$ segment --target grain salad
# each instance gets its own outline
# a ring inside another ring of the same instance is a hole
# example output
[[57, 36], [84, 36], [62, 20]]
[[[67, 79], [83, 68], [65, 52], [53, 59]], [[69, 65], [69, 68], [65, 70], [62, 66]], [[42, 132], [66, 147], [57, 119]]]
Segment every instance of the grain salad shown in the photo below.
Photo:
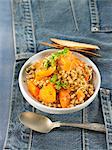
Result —
[[68, 48], [64, 48], [63, 50], [60, 50], [54, 53], [53, 53], [47, 57], [34, 63], [29, 65], [26, 69], [25, 71], [26, 75], [26, 81], [28, 89], [31, 94], [35, 99], [36, 100], [40, 102], [44, 105], [51, 107], [60, 108], [66, 108], [73, 107], [80, 104], [84, 103], [89, 98], [93, 95], [94, 91], [93, 78], [93, 71], [92, 67], [87, 65], [87, 64], [76, 57]]

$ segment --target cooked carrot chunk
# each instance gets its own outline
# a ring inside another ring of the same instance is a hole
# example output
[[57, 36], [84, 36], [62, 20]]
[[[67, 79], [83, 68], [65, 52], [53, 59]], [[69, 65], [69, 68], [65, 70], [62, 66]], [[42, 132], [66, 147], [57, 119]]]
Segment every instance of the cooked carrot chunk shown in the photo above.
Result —
[[82, 101], [85, 97], [85, 95], [82, 90], [78, 90], [77, 93], [77, 97], [79, 101]]
[[65, 55], [67, 56], [61, 56], [58, 62], [61, 68], [65, 71], [69, 71], [73, 69], [74, 67], [78, 66], [81, 62], [78, 58], [77, 60], [77, 56], [76, 58], [71, 52], [69, 52]]
[[29, 91], [32, 95], [33, 96], [36, 98], [38, 98], [39, 92], [40, 89], [36, 86], [34, 85], [32, 81], [28, 80], [30, 81], [27, 81], [28, 91], [29, 89]]
[[47, 69], [43, 69], [38, 71], [37, 70], [35, 74], [36, 78], [37, 81], [42, 79], [44, 77], [50, 76], [56, 69], [56, 67], [50, 67], [46, 70]]
[[48, 84], [47, 86], [43, 86], [41, 90], [40, 88], [39, 96], [40, 100], [44, 101], [46, 103], [52, 103], [56, 101], [56, 91], [52, 84]]
[[60, 103], [62, 107], [63, 108], [67, 108], [69, 106], [70, 102], [70, 98], [69, 91], [67, 90], [62, 89], [61, 91], [60, 89], [59, 96]]

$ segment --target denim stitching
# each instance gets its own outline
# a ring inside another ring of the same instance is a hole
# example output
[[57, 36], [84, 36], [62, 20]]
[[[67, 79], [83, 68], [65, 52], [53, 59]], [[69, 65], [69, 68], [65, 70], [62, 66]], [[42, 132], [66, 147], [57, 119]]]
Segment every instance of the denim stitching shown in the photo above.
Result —
[[24, 59], [28, 59], [30, 57], [34, 55], [34, 53], [28, 52], [26, 53], [16, 54], [15, 57], [18, 62], [19, 59], [19, 61]]
[[[21, 16], [22, 14], [21, 18], [24, 17], [24, 21], [23, 19], [21, 24], [19, 22], [19, 25], [18, 25], [18, 22], [14, 20], [17, 18], [14, 18], [15, 14], [14, 15], [14, 11], [12, 11], [13, 17], [13, 21], [12, 19], [13, 25], [13, 34], [15, 38], [18, 35], [15, 32], [16, 28], [17, 28], [19, 27], [17, 26], [21, 25], [21, 29], [22, 28], [24, 28], [24, 34], [20, 33], [19, 36], [21, 37], [20, 39], [24, 39], [24, 45], [25, 45], [23, 50], [21, 52], [21, 46], [19, 46], [23, 44], [21, 42], [19, 39], [19, 44], [17, 43], [16, 39], [14, 39], [14, 43], [15, 51], [16, 60], [18, 60], [22, 58], [23, 60], [23, 53], [26, 53], [29, 51], [32, 53], [36, 53], [36, 45], [34, 33], [33, 19], [32, 17], [31, 2], [30, 0], [22, 0], [19, 2], [20, 6], [20, 10], [22, 11]], [[27, 54], [25, 54], [26, 57]]]
[[[15, 87], [17, 83], [15, 82], [17, 79], [17, 75], [16, 75], [18, 72], [18, 68], [16, 67], [21, 67], [21, 63], [19, 62], [20, 63], [15, 63], [14, 65], [14, 69], [13, 78], [12, 85], [13, 87], [12, 88], [10, 106], [9, 115], [8, 124], [6, 136], [4, 144], [4, 150], [8, 149], [12, 150], [15, 149], [13, 150], [20, 149], [19, 146], [17, 149], [16, 145], [11, 146], [10, 144], [11, 148], [7, 146], [10, 146], [8, 144], [10, 143], [11, 144], [10, 138], [10, 134], [13, 133], [13, 130], [9, 128], [14, 128], [12, 127], [11, 126], [11, 121], [10, 123], [11, 119], [11, 114], [13, 113], [13, 109], [12, 108], [14, 107], [11, 107], [15, 105], [13, 105], [14, 103], [14, 102], [16, 99], [18, 92]], [[30, 147], [31, 143], [31, 131], [29, 135], [29, 133], [26, 135], [24, 136], [27, 136], [29, 140], [28, 139], [26, 145]], [[24, 150], [26, 149], [25, 147]]]
[[[82, 130], [83, 144], [83, 150], [89, 150], [89, 146], [88, 137], [87, 139], [88, 134], [87, 130], [82, 129], [84, 130]], [[87, 119], [87, 109], [86, 108], [82, 110], [83, 119], [83, 123], [87, 123], [88, 122]]]
[[[5, 148], [8, 138], [8, 131], [10, 123], [11, 114], [12, 110], [12, 100], [14, 88], [13, 89], [14, 80], [12, 80], [11, 91], [10, 103], [9, 108], [10, 106], [9, 110], [8, 123], [6, 133], [5, 142], [4, 140], [3, 150], [5, 150]], [[11, 79], [14, 79], [14, 73], [15, 69], [15, 65], [14, 63], [13, 70], [13, 78]]]
[[91, 17], [91, 31], [94, 32], [98, 32], [99, 30], [99, 19], [97, 7], [96, 2], [96, 0], [89, 0], [90, 13]]
[[99, 19], [100, 21], [100, 17], [98, 13], [99, 13], [99, 11], [97, 7], [97, 2], [96, 1], [98, 0], [89, 0], [90, 13], [91, 17], [91, 31], [94, 32], [98, 32], [105, 33], [103, 32], [108, 33], [112, 32], [112, 30], [111, 26], [103, 26], [105, 27], [101, 26], [100, 27], [100, 23]]
[[112, 122], [112, 111], [111, 106], [111, 102], [109, 100], [108, 105], [109, 111], [111, 115], [110, 114], [111, 124]]
[[[31, 129], [29, 139], [29, 143], [28, 150], [31, 150], [32, 138], [33, 134], [32, 136], [33, 131]], [[32, 112], [34, 112], [34, 107], [32, 107]]]
[[28, 150], [31, 150], [32, 136], [32, 129], [30, 132], [29, 139], [29, 143]]
[[[82, 138], [83, 146], [83, 150], [86, 150], [85, 145], [85, 131], [86, 130], [82, 129]], [[85, 109], [83, 109], [82, 112], [82, 119], [83, 119], [82, 121], [84, 124], [85, 120]]]
[[79, 31], [78, 22], [77, 22], [75, 10], [73, 5], [73, 1], [71, 0], [69, 0], [71, 8], [74, 21], [75, 26], [77, 31]]
[[33, 38], [34, 46], [34, 51], [36, 54], [36, 41], [34, 33], [34, 25], [32, 12], [31, 1], [32, 0], [29, 0], [29, 4], [30, 12], [31, 19], [32, 31]]
[[[110, 113], [110, 109], [111, 111], [112, 112], [111, 108], [110, 108], [111, 100], [110, 93], [111, 95], [110, 90], [105, 89], [101, 88], [100, 90], [101, 100], [103, 113], [106, 129], [106, 134], [107, 146], [108, 150], [112, 149], [112, 139], [111, 141], [112, 135], [112, 124], [111, 126], [112, 122], [112, 118]], [[108, 107], [105, 107], [106, 106]]]
[[13, 38], [14, 52], [15, 56], [16, 54], [16, 37], [15, 34], [16, 36], [15, 28], [14, 24], [15, 24], [14, 20], [14, 16], [13, 9], [14, 8], [13, 4], [13, 0], [11, 0], [11, 7], [12, 21], [12, 30]]

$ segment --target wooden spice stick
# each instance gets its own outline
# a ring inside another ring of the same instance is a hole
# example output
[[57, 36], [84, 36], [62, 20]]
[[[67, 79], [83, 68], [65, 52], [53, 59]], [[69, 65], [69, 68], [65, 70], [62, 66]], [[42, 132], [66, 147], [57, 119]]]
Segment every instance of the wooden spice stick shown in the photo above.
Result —
[[54, 44], [52, 44], [45, 42], [40, 42], [39, 44], [51, 47], [58, 48], [62, 48], [60, 49], [65, 48], [63, 46], [56, 44], [52, 43]]
[[[81, 52], [94, 56], [96, 56], [100, 57], [102, 55], [95, 53], [94, 53], [84, 49], [78, 49], [71, 47], [69, 47], [65, 46], [68, 48], [72, 51]], [[46, 42], [40, 42], [40, 44], [51, 47], [59, 49], [63, 49], [65, 47], [57, 44], [53, 44], [55, 43], [51, 44]]]
[[73, 50], [75, 49], [69, 49], [72, 51], [82, 52], [90, 55], [93, 56], [101, 57], [101, 55], [100, 54], [91, 52], [86, 50], [86, 51], [81, 49], [77, 49]]
[[66, 47], [67, 45], [67, 47], [76, 48], [87, 49], [92, 50], [101, 49], [96, 45], [95, 45], [83, 43], [72, 41], [66, 40], [62, 40], [54, 38], [50, 38], [51, 41], [62, 46]]

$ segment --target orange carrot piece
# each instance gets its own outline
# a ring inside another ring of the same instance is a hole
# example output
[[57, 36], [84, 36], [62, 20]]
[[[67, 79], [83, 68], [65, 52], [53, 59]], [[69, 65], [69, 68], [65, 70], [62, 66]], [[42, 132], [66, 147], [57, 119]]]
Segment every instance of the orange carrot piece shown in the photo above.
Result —
[[62, 89], [61, 91], [60, 89], [59, 96], [60, 103], [62, 107], [63, 108], [67, 108], [69, 106], [70, 102], [70, 98], [69, 91], [67, 90]]
[[77, 97], [79, 101], [82, 101], [85, 97], [85, 95], [82, 90], [78, 90], [77, 93]]
[[65, 56], [61, 56], [58, 62], [61, 68], [66, 71], [70, 71], [71, 70], [75, 67], [79, 66], [81, 63], [81, 61], [75, 56], [70, 52], [68, 52]]
[[56, 69], [56, 67], [51, 67], [46, 70], [44, 69], [39, 71], [38, 72], [37, 70], [35, 74], [36, 78], [37, 81], [42, 79], [44, 77], [50, 76]]
[[44, 101], [46, 103], [52, 103], [56, 101], [56, 91], [52, 84], [48, 84], [47, 86], [42, 87], [42, 89], [40, 89], [39, 96], [40, 100]]
[[85, 80], [88, 81], [89, 79], [89, 75], [85, 75]]
[[27, 81], [28, 91], [29, 89], [29, 91], [32, 95], [33, 96], [36, 98], [38, 98], [39, 93], [40, 89], [36, 86], [34, 85], [32, 81]]

